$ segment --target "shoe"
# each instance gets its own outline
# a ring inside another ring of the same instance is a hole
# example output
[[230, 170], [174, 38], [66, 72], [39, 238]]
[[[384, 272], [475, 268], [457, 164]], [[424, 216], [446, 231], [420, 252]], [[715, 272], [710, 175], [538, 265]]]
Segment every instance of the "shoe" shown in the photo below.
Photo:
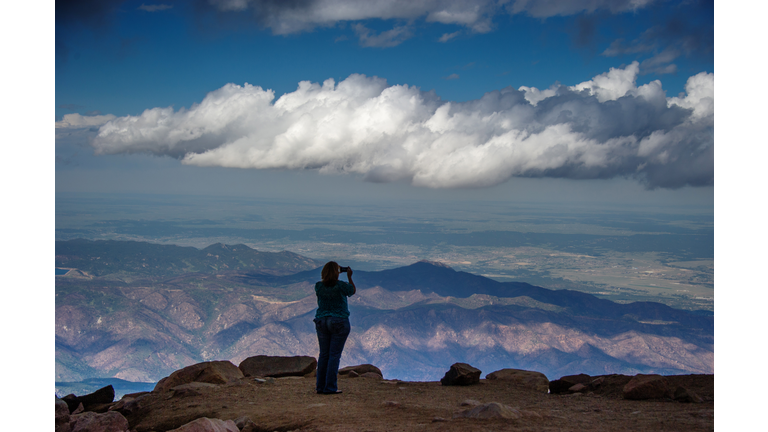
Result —
[[325, 392], [322, 394], [331, 395], [337, 394], [341, 394], [344, 393], [340, 390], [338, 390], [334, 392]]

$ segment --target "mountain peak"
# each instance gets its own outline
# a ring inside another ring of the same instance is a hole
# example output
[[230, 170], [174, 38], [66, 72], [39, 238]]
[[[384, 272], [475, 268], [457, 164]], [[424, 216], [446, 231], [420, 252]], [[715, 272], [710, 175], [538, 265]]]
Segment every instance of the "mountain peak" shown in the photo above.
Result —
[[441, 267], [449, 269], [453, 269], [450, 266], [444, 263], [436, 261], [422, 260], [421, 260], [414, 264], [424, 263], [427, 264], [434, 266]]

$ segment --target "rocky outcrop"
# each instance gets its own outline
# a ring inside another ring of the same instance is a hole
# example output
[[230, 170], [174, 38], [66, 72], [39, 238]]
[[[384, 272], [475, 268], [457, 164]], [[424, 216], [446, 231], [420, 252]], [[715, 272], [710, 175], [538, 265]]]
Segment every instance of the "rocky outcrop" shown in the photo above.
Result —
[[545, 375], [539, 372], [514, 369], [509, 368], [493, 372], [486, 376], [486, 380], [501, 380], [509, 382], [515, 385], [516, 387], [527, 388], [541, 392], [547, 393], [549, 389], [549, 381]]
[[306, 356], [293, 356], [289, 357], [260, 355], [258, 356], [248, 357], [239, 364], [239, 368], [245, 376], [256, 377], [275, 377], [298, 376], [303, 376], [308, 374], [315, 370], [317, 366], [317, 361], [314, 357]]
[[177, 386], [194, 382], [198, 382], [216, 384], [223, 384], [243, 378], [245, 378], [241, 370], [229, 361], [211, 361], [192, 365], [176, 371], [169, 376], [160, 380], [154, 388], [153, 392], [165, 392]]
[[629, 381], [623, 388], [623, 396], [625, 399], [636, 400], [671, 398], [674, 396], [667, 380], [663, 376], [657, 375], [646, 375], [638, 374]]
[[481, 370], [477, 369], [466, 363], [454, 363], [440, 381], [443, 386], [465, 386], [479, 383], [479, 381]]
[[63, 397], [62, 399], [67, 405], [71, 413], [72, 411], [73, 413], [82, 402], [84, 410], [93, 410], [94, 406], [109, 404], [114, 401], [115, 391], [111, 384], [92, 393], [82, 396], [78, 396], [71, 394]]
[[195, 420], [175, 429], [171, 430], [167, 432], [240, 432], [240, 430], [233, 420], [224, 421], [219, 419], [212, 419], [204, 417]]

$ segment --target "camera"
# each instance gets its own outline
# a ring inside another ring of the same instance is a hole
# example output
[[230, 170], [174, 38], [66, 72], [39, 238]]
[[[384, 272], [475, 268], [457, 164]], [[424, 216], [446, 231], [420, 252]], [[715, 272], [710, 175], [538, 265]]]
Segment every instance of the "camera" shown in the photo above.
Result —
[[349, 267], [341, 267], [340, 265], [340, 273], [346, 273], [349, 269]]

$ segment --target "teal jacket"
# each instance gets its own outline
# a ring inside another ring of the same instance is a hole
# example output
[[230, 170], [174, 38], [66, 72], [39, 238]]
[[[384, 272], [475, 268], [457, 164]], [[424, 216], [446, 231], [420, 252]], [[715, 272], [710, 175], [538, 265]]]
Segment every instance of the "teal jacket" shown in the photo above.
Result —
[[325, 286], [322, 281], [316, 283], [315, 288], [315, 292], [317, 296], [318, 308], [315, 317], [320, 318], [330, 316], [344, 318], [348, 318], [350, 314], [348, 308], [347, 298], [353, 295], [355, 291], [353, 285], [338, 280], [336, 284], [330, 287]]

